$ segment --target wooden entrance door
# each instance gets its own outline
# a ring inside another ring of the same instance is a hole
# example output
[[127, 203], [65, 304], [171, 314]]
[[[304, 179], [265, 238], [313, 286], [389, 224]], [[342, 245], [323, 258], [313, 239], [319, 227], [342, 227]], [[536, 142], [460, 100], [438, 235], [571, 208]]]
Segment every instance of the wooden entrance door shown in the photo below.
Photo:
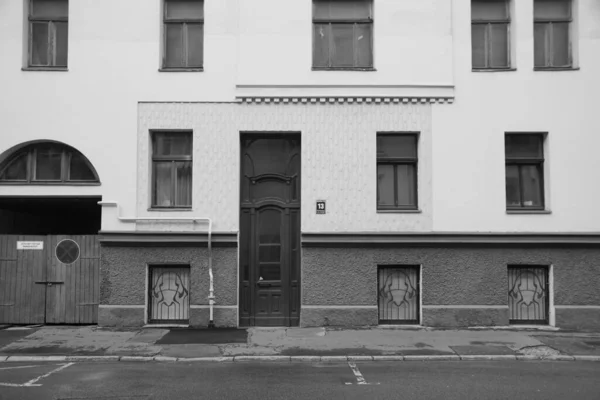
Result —
[[0, 323], [27, 324], [47, 323], [52, 324], [97, 324], [98, 314], [100, 250], [97, 235], [68, 235], [32, 236], [0, 235]]
[[273, 135], [265, 136], [250, 135], [242, 137], [242, 147], [240, 245], [240, 326], [297, 326], [299, 322], [300, 302], [300, 137], [295, 135]]

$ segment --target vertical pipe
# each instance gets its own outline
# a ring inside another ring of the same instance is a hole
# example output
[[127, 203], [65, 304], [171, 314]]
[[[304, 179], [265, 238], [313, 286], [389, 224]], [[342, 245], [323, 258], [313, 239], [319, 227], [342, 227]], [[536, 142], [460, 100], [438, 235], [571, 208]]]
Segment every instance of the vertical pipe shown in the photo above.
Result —
[[209, 291], [209, 297], [208, 295], [209, 303], [209, 321], [208, 328], [215, 328], [213, 317], [213, 306], [215, 301], [214, 292], [213, 282], [212, 259], [212, 245], [211, 241], [212, 237], [212, 221], [213, 220], [209, 219], [208, 236], [208, 251], [209, 273], [210, 280]]

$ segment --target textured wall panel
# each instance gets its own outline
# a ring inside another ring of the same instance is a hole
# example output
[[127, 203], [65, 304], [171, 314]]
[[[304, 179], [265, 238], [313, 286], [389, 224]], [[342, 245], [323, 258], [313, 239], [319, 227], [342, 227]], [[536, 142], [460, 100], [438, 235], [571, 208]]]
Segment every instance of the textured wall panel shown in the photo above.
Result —
[[[345, 104], [329, 103], [309, 104], [183, 103], [179, 104], [143, 103], [139, 106], [137, 211], [139, 216], [192, 216], [213, 218], [215, 231], [237, 231], [239, 223], [240, 132], [248, 131], [265, 132], [300, 132], [302, 141], [302, 230], [306, 232], [341, 231], [430, 231], [432, 226], [431, 106], [427, 104]], [[377, 214], [376, 209], [376, 135], [377, 131], [421, 131], [419, 146], [419, 207], [423, 213], [411, 214]], [[189, 212], [149, 212], [150, 198], [150, 129], [193, 129], [193, 210]], [[207, 230], [202, 224], [179, 223], [175, 224], [155, 223], [137, 223], [137, 230]], [[327, 200], [327, 215], [315, 215], [315, 200]]]
[[[208, 253], [206, 248], [176, 247], [103, 247], [101, 263], [101, 289], [100, 304], [113, 305], [144, 305], [147, 296], [146, 271], [147, 264], [173, 263], [185, 263], [191, 265], [191, 273], [190, 304], [208, 304], [207, 297], [209, 293]], [[237, 305], [237, 248], [215, 248], [213, 253], [214, 292], [219, 305]]]
[[597, 284], [600, 280], [600, 249], [522, 248], [470, 248], [466, 247], [438, 248], [425, 247], [419, 248], [400, 247], [383, 249], [363, 248], [304, 248], [302, 256], [302, 304], [317, 305], [377, 305], [377, 264], [422, 264], [422, 299], [424, 305], [507, 305], [508, 280], [507, 264], [553, 265], [554, 275], [554, 303], [558, 305], [600, 305], [600, 292]]

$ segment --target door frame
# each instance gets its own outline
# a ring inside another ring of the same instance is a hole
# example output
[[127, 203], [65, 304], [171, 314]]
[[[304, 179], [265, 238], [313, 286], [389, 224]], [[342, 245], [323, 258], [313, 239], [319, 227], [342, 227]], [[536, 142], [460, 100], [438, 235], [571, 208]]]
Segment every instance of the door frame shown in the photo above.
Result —
[[[251, 311], [250, 323], [246, 324], [242, 322], [242, 308], [244, 304], [242, 299], [243, 293], [242, 247], [242, 226], [243, 208], [242, 208], [244, 161], [243, 157], [244, 153], [243, 141], [248, 138], [257, 139], [270, 139], [293, 138], [298, 140], [299, 144], [298, 202], [299, 204], [297, 208], [288, 208], [283, 211], [283, 215], [289, 217], [291, 209], [297, 210], [298, 214], [298, 227], [297, 238], [298, 242], [297, 273], [297, 279], [298, 289], [297, 298], [298, 316], [295, 325], [288, 324], [287, 326], [299, 326], [300, 315], [301, 311], [302, 285], [302, 274], [301, 261], [302, 257], [301, 246], [301, 210], [302, 198], [301, 194], [302, 184], [302, 136], [300, 131], [288, 131], [280, 130], [278, 131], [240, 131], [238, 152], [239, 169], [238, 180], [238, 228], [238, 251], [237, 274], [237, 298], [238, 302], [237, 309], [237, 327], [248, 327], [255, 326], [255, 309]], [[292, 289], [292, 283], [290, 278], [287, 283], [283, 284], [291, 299]], [[251, 218], [257, 209], [267, 206], [263, 204], [257, 207], [250, 213]], [[255, 250], [250, 247], [250, 257], [253, 257]], [[291, 301], [288, 303], [288, 313], [291, 313]], [[255, 300], [250, 299], [252, 306], [255, 307]], [[255, 242], [252, 239], [248, 245], [249, 246]], [[252, 277], [252, 271], [249, 271], [249, 276]], [[288, 322], [292, 318], [288, 316]]]

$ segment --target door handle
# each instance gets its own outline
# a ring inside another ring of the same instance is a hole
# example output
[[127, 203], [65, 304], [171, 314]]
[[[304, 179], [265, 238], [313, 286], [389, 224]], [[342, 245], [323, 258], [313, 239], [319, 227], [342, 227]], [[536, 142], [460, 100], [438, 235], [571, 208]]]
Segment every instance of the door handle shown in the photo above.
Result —
[[36, 281], [35, 284], [44, 284], [48, 286], [52, 286], [54, 284], [64, 284], [64, 282], [62, 281]]
[[257, 282], [257, 285], [260, 287], [271, 287], [271, 283], [263, 282]]

